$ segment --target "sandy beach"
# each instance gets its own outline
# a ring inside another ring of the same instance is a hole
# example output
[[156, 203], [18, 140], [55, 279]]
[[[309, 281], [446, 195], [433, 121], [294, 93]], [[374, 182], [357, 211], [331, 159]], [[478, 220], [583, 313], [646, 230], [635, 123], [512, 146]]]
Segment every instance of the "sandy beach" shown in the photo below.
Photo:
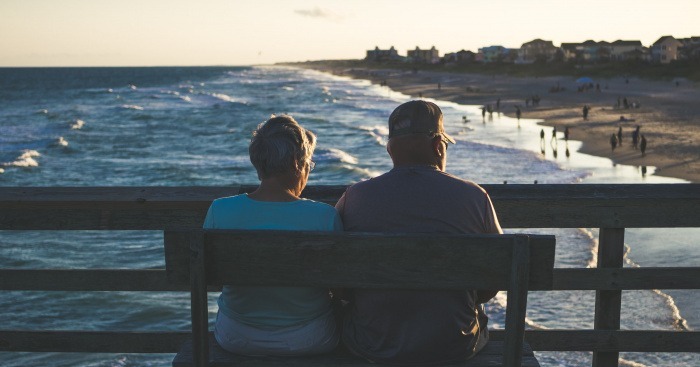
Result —
[[[326, 67], [317, 63], [294, 65], [359, 79], [367, 79], [377, 84], [383, 83], [392, 89], [417, 98], [426, 97], [473, 105], [491, 105], [495, 109], [500, 98], [500, 112], [515, 118], [517, 105], [521, 108], [523, 118], [544, 120], [540, 124], [550, 127], [556, 127], [561, 139], [566, 126], [569, 128], [569, 139], [582, 141], [581, 152], [612, 159], [616, 163], [635, 166], [654, 166], [658, 168], [652, 174], [683, 179], [700, 184], [700, 86], [682, 79], [671, 81], [654, 81], [635, 78], [620, 78], [593, 80], [593, 87], [580, 92], [575, 77], [514, 77], [510, 76], [421, 71], [416, 72], [401, 70]], [[640, 133], [646, 138], [647, 144], [645, 154], [633, 148], [632, 135], [636, 127], [640, 125]], [[621, 126], [622, 130], [621, 143], [613, 150], [611, 146], [611, 134], [617, 134]], [[584, 121], [582, 109], [585, 104], [590, 107], [588, 118]], [[525, 100], [539, 95], [539, 104], [535, 106]], [[623, 108], [625, 98], [631, 108]], [[551, 129], [545, 128], [547, 136], [551, 136]]]

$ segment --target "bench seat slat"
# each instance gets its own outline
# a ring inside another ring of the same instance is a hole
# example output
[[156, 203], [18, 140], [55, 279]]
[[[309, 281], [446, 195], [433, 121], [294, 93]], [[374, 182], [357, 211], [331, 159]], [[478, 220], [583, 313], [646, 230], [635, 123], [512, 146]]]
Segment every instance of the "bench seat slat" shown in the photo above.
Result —
[[[208, 284], [221, 284], [336, 287], [362, 288], [421, 289], [507, 289], [509, 279], [504, 269], [509, 269], [512, 257], [512, 237], [503, 235], [501, 240], [490, 237], [489, 251], [485, 252], [479, 240], [488, 236], [477, 236], [425, 234], [406, 235], [386, 234], [277, 231], [219, 231], [209, 230], [206, 236], [207, 247], [210, 254], [206, 263]], [[551, 289], [555, 241], [553, 236], [530, 236], [531, 248], [529, 290]], [[189, 253], [188, 231], [165, 231], [166, 267], [169, 280], [183, 285], [189, 283]]]
[[[226, 351], [217, 344], [214, 338], [210, 335], [210, 367], [249, 366], [273, 367], [282, 366], [307, 366], [311, 365], [322, 366], [362, 366], [366, 367], [382, 365], [370, 363], [359, 357], [353, 355], [341, 347], [337, 348], [333, 353], [313, 356], [295, 357], [253, 357], [234, 354]], [[448, 365], [467, 367], [502, 366], [503, 341], [490, 341], [476, 356], [469, 360], [462, 362], [456, 362]], [[191, 339], [183, 345], [183, 346], [173, 361], [173, 367], [191, 367], [193, 359]], [[525, 342], [523, 349], [522, 367], [536, 367], [540, 366], [529, 345]]]

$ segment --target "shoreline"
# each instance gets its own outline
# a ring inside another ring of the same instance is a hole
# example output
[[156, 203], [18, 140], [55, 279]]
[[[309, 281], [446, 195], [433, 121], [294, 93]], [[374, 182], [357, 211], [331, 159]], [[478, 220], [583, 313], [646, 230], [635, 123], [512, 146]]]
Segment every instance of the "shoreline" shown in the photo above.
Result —
[[[315, 64], [293, 64], [300, 67], [352, 78], [368, 80], [375, 84], [382, 84], [396, 91], [416, 98], [427, 97], [469, 105], [492, 105], [494, 109], [500, 98], [500, 111], [509, 117], [516, 117], [516, 105], [521, 108], [523, 118], [541, 120], [538, 124], [549, 127], [556, 127], [561, 139], [566, 126], [570, 129], [569, 139], [583, 142], [579, 152], [611, 159], [614, 163], [633, 166], [656, 166], [653, 175], [678, 178], [700, 184], [700, 102], [700, 87], [685, 80], [679, 83], [620, 78], [594, 80], [594, 87], [585, 91], [579, 91], [573, 77], [516, 77], [504, 75], [492, 75], [423, 71], [414, 72], [390, 69], [341, 68]], [[640, 131], [646, 138], [648, 143], [645, 155], [632, 147], [632, 133], [636, 126], [640, 126]], [[617, 133], [622, 126], [622, 143], [613, 151], [610, 142], [610, 134]], [[538, 106], [526, 105], [526, 99], [539, 95], [540, 101]], [[636, 103], [640, 107], [625, 109], [622, 102], [625, 97], [629, 104]], [[582, 108], [586, 104], [590, 109], [587, 121], [583, 119]], [[618, 96], [622, 107], [616, 108]], [[595, 82], [601, 87], [599, 92], [595, 87]], [[551, 130], [545, 133], [550, 137]]]

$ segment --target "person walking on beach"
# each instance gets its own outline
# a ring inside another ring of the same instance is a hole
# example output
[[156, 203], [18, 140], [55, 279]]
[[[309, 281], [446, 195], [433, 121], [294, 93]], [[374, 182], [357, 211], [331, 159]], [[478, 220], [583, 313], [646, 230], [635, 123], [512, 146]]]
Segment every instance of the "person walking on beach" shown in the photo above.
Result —
[[635, 130], [632, 135], [632, 139], [633, 147], [635, 150], [638, 149], [638, 143], [640, 132], [640, 127], [641, 126], [637, 125]]
[[617, 136], [618, 140], [618, 146], [622, 147], [622, 127], [620, 126], [618, 130]]
[[556, 126], [554, 126], [552, 131], [552, 135], [550, 141], [550, 145], [556, 152], [557, 140], [557, 131]]
[[569, 127], [567, 127], [569, 126], [565, 127], [564, 134], [564, 139], [567, 143], [569, 139]]
[[645, 154], [645, 153], [647, 146], [647, 141], [644, 135], [642, 134], [641, 136], [640, 149], [643, 157]]
[[[389, 138], [386, 149], [393, 162], [393, 168], [382, 175], [350, 186], [338, 201], [336, 207], [343, 221], [345, 230], [351, 232], [458, 233], [503, 233], [488, 194], [478, 185], [445, 172], [448, 146], [456, 141], [444, 131], [442, 112], [436, 104], [425, 101], [410, 101], [397, 107], [389, 117]], [[342, 340], [350, 351], [378, 364], [417, 365], [435, 365], [466, 360], [481, 350], [488, 340], [488, 317], [484, 314], [482, 304], [496, 295], [497, 291], [479, 290], [450, 291], [444, 290], [430, 290], [420, 291], [355, 289], [349, 291], [352, 296], [344, 320]]]
[[616, 148], [618, 143], [616, 134], [614, 133], [613, 133], [610, 138], [610, 143], [613, 153]]
[[589, 112], [589, 108], [590, 109], [588, 105], [584, 105], [583, 109], [582, 110], [583, 119], [586, 120], [587, 120]]
[[518, 121], [520, 120], [522, 112], [521, 111], [521, 110], [519, 106], [515, 106], [516, 110], [516, 117]]

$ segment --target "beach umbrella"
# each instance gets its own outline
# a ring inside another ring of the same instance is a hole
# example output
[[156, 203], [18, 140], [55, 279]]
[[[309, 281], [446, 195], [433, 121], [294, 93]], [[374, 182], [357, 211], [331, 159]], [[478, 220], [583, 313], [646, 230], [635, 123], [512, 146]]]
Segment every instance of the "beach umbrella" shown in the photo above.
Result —
[[578, 79], [577, 78], [576, 83], [581, 84], [586, 84], [593, 83], [593, 79], [592, 79], [589, 77], [582, 77]]

